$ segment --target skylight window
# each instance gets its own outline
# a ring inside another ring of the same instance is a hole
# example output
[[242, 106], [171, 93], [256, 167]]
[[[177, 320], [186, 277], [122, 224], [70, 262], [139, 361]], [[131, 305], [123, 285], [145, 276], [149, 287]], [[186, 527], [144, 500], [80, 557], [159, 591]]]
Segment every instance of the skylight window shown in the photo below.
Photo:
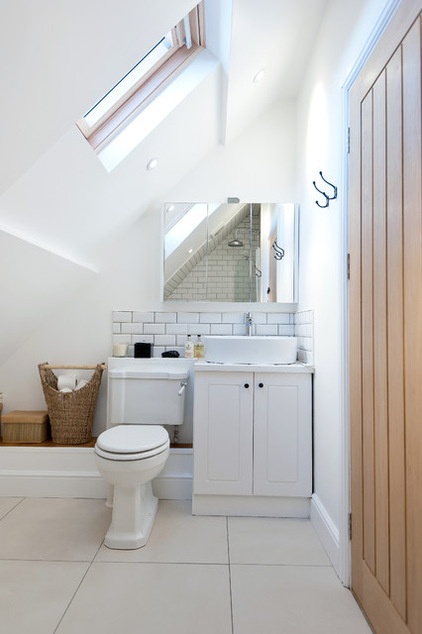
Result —
[[79, 128], [94, 149], [99, 152], [127, 126], [142, 109], [146, 107], [183, 67], [192, 55], [202, 48], [204, 44], [203, 21], [203, 8], [201, 2], [180, 22], [159, 40], [144, 57], [105, 95], [77, 122]]
[[133, 89], [133, 87], [143, 80], [158, 63], [162, 63], [164, 59], [169, 57], [169, 53], [174, 49], [175, 44], [172, 30], [167, 35], [158, 42], [135, 66], [94, 106], [85, 114], [83, 118], [86, 124], [92, 128], [119, 102]]
[[166, 231], [165, 238], [165, 257], [169, 257], [193, 232], [196, 227], [206, 219], [210, 217], [213, 212], [220, 206], [219, 204], [201, 203], [196, 203], [191, 205], [186, 209], [181, 217], [177, 219], [171, 228]]

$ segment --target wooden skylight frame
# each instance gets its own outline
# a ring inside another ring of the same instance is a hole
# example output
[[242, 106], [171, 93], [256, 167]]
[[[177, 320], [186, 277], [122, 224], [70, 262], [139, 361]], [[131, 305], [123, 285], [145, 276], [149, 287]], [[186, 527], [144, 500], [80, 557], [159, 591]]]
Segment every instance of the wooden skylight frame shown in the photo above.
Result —
[[[161, 39], [141, 61], [132, 69], [76, 123], [82, 133], [95, 151], [99, 152], [143, 109], [152, 102], [154, 98], [197, 53], [205, 47], [204, 13], [202, 0], [199, 4], [165, 36]], [[127, 91], [122, 95], [113, 100], [113, 93], [119, 93], [118, 88], [123, 81], [130, 82], [130, 76], [135, 73], [137, 68], [155, 49], [161, 42], [170, 40], [174, 43], [170, 50], [140, 78], [132, 83]], [[93, 123], [89, 123], [92, 113], [106, 99], [112, 102], [110, 107]]]

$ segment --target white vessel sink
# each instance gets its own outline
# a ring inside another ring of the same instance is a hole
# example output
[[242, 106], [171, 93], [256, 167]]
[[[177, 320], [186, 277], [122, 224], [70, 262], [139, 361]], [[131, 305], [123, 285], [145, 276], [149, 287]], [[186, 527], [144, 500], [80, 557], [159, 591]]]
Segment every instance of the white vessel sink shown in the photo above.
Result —
[[297, 358], [297, 338], [284, 336], [204, 336], [205, 348], [205, 361], [216, 363], [253, 364], [291, 364], [296, 362]]

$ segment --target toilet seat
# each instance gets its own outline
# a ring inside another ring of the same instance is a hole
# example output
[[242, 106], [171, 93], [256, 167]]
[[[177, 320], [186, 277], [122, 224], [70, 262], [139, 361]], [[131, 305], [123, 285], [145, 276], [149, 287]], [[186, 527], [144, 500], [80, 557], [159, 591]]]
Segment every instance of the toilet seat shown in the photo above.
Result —
[[110, 460], [126, 461], [131, 460], [142, 460], [159, 454], [165, 451], [169, 446], [169, 437], [167, 432], [163, 427], [158, 425], [122, 424], [111, 428], [101, 433], [97, 440], [95, 447], [95, 453], [100, 456]]

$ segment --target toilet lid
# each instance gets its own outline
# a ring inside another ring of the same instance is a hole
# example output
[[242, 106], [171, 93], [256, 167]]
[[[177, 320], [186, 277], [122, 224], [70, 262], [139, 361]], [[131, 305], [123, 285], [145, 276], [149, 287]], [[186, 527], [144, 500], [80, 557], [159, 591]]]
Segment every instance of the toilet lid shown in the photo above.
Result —
[[169, 439], [168, 433], [162, 426], [156, 425], [141, 425], [132, 424], [128, 425], [118, 425], [107, 430], [98, 436], [96, 446], [106, 452], [117, 454], [138, 454], [160, 448], [168, 443]]

